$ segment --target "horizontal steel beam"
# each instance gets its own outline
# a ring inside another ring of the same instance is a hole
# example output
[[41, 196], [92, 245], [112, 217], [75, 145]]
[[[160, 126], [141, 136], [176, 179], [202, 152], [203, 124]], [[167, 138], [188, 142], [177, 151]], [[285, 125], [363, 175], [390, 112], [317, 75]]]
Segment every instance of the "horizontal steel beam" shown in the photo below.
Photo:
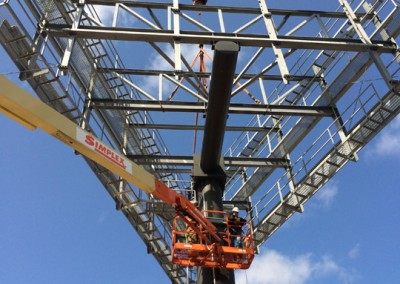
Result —
[[[164, 173], [183, 174], [192, 174], [193, 171], [192, 168], [186, 167], [188, 168], [181, 167], [183, 168], [179, 168], [175, 167], [173, 168], [167, 167], [169, 168], [163, 168], [163, 165], [159, 165], [161, 166], [159, 167], [156, 165], [155, 171], [156, 169], [157, 173]], [[225, 173], [226, 173], [228, 177], [233, 175], [237, 173], [237, 167], [233, 168], [227, 169], [225, 169]]]
[[[169, 76], [173, 76], [178, 75], [182, 77], [194, 77], [194, 73], [198, 78], [208, 78], [211, 76], [211, 72], [193, 72], [182, 71], [177, 74], [173, 71], [169, 71], [165, 70], [162, 71], [158, 70], [131, 69], [111, 68], [99, 68], [95, 70], [99, 73], [115, 73], [127, 75], [152, 76], [159, 76], [160, 74], [164, 74]], [[268, 80], [281, 81], [283, 76], [279, 75], [266, 75], [258, 76], [258, 74], [244, 74], [240, 76], [243, 79], [249, 79], [253, 78], [257, 76], [263, 80]], [[294, 75], [287, 78], [288, 80], [292, 81], [313, 80], [318, 81], [322, 80], [322, 77], [312, 76], [300, 76]], [[236, 73], [235, 78], [238, 76]]]
[[[168, 130], [196, 130], [203, 131], [205, 126], [201, 125], [183, 125], [161, 124], [151, 124], [133, 123], [129, 125], [135, 128], [155, 129]], [[226, 126], [225, 130], [228, 131], [252, 132], [269, 132], [273, 131], [275, 132], [280, 130], [280, 128], [278, 127], [274, 127], [262, 126], [258, 127], [242, 126]]]
[[[130, 110], [148, 111], [191, 112], [198, 112], [205, 113], [208, 105], [200, 102], [183, 102], [161, 101], [126, 100], [122, 99], [92, 99], [91, 106], [96, 109], [107, 109]], [[299, 116], [333, 116], [334, 112], [331, 106], [324, 107], [318, 106], [269, 105], [259, 104], [235, 104], [231, 103], [229, 107], [229, 113], [244, 114], [278, 115]]]
[[[214, 12], [218, 12], [220, 9], [222, 12], [231, 13], [256, 14], [260, 14], [260, 9], [258, 8], [241, 7], [227, 6], [217, 6], [205, 5], [197, 6], [185, 4], [179, 4], [179, 9], [183, 11], [193, 11]], [[307, 17], [315, 15], [319, 15], [320, 17], [337, 18], [342, 18], [346, 19], [347, 15], [343, 12], [326, 11], [314, 10], [299, 10], [277, 9], [269, 9], [269, 11], [272, 15], [287, 16], [298, 16]], [[107, 0], [86, 0], [85, 3], [93, 5], [114, 6], [117, 4], [122, 4], [128, 7], [140, 8], [159, 9], [166, 9], [173, 5], [170, 3], [157, 3], [141, 2], [121, 0], [115, 0], [111, 1]], [[366, 17], [369, 19], [373, 18], [374, 14], [356, 13], [356, 17]], [[80, 0], [71, 0], [72, 3], [78, 4]]]
[[[178, 156], [156, 155], [127, 155], [127, 158], [141, 165], [156, 165], [193, 166], [193, 156]], [[259, 158], [251, 157], [253, 158], [243, 157], [224, 157], [224, 165], [227, 167], [281, 167], [285, 168], [289, 165], [289, 161], [287, 159], [271, 158]]]
[[152, 42], [150, 43], [164, 42], [173, 44], [177, 39], [182, 44], [197, 44], [212, 45], [216, 42], [221, 41], [230, 41], [235, 42], [242, 46], [271, 47], [274, 45], [283, 48], [324, 50], [355, 51], [364, 52], [370, 50], [385, 53], [391, 53], [396, 52], [397, 46], [391, 41], [373, 41], [369, 44], [365, 43], [358, 39], [336, 38], [303, 37], [293, 36], [279, 36], [275, 39], [271, 39], [268, 35], [222, 33], [216, 32], [182, 31], [177, 35], [174, 31], [166, 30], [135, 29], [129, 28], [114, 28], [108, 27], [86, 26], [80, 25], [77, 29], [73, 29], [71, 25], [50, 24], [46, 24], [44, 29], [47, 34], [58, 37], [67, 37], [74, 36], [78, 38], [95, 39]]

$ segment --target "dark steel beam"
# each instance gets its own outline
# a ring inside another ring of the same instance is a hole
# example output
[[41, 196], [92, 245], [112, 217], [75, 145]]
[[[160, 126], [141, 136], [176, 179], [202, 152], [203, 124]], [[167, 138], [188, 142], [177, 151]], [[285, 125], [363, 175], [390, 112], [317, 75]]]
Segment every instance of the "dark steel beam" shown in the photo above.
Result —
[[[157, 174], [158, 173], [165, 173], [186, 174], [193, 174], [193, 170], [190, 168], [183, 168], [185, 167], [179, 168], [170, 168], [156, 167]], [[227, 177], [229, 177], [233, 175], [237, 172], [237, 168], [231, 168], [225, 170]]]
[[[127, 75], [150, 76], [159, 76], [160, 74], [164, 74], [170, 76], [174, 76], [177, 74], [173, 71], [165, 70], [159, 71], [161, 70], [153, 70], [118, 68], [100, 68], [96, 69], [98, 73], [117, 73], [121, 75]], [[208, 78], [211, 76], [211, 72], [193, 72], [181, 71], [178, 75], [182, 77], [194, 77], [193, 73], [200, 78]], [[299, 81], [306, 80], [310, 81], [313, 80], [318, 81], [322, 80], [322, 77], [314, 76], [298, 76], [294, 75], [289, 78], [290, 81]], [[282, 75], [262, 75], [257, 78], [261, 78], [262, 80], [281, 81], [282, 79]], [[258, 74], [251, 74], [247, 73], [247, 74], [240, 75], [242, 79], [249, 79], [254, 78]], [[234, 78], [236, 78], [238, 74], [235, 74]]]
[[[134, 128], [154, 129], [167, 130], [197, 130], [202, 131], [205, 127], [202, 125], [183, 125], [161, 124], [151, 124], [133, 123], [129, 125], [133, 127]], [[226, 126], [225, 130], [227, 131], [254, 132], [275, 132], [280, 130], [280, 128], [278, 127], [260, 126], [261, 127], [239, 126]]]
[[[196, 160], [193, 169], [193, 174], [195, 182], [195, 189], [197, 193], [199, 202], [198, 209], [223, 211], [223, 205], [222, 198], [225, 187], [225, 181], [226, 175], [220, 164], [226, 124], [228, 115], [231, 96], [239, 48], [239, 44], [228, 41], [220, 41], [215, 44], [215, 48], [210, 86], [208, 105], [206, 113], [205, 127], [201, 152], [200, 161]], [[197, 275], [198, 284], [214, 283], [219, 284], [235, 284], [235, 279], [234, 270], [225, 269], [212, 269], [198, 266]]]
[[201, 169], [206, 173], [216, 170], [219, 166], [228, 114], [231, 95], [239, 48], [238, 43], [221, 41], [215, 44], [215, 48], [210, 86], [208, 106], [207, 108], [204, 134], [201, 153], [200, 164]]
[[[183, 112], [198, 112], [205, 113], [208, 108], [205, 103], [197, 102], [153, 101], [116, 99], [102, 99], [94, 98], [91, 102], [91, 107], [98, 109], [138, 110], [140, 111]], [[253, 104], [235, 104], [231, 103], [229, 107], [229, 113], [235, 114], [246, 114], [277, 115], [300, 116], [333, 116], [334, 112], [332, 106], [311, 106], [275, 105]]]
[[[282, 158], [275, 158], [235, 157], [224, 157], [224, 165], [227, 167], [265, 167], [284, 168], [289, 165], [289, 160]], [[186, 166], [193, 166], [194, 162], [193, 156], [179, 156], [157, 155], [127, 155], [127, 158], [141, 165], [166, 165], [179, 166], [177, 165]]]

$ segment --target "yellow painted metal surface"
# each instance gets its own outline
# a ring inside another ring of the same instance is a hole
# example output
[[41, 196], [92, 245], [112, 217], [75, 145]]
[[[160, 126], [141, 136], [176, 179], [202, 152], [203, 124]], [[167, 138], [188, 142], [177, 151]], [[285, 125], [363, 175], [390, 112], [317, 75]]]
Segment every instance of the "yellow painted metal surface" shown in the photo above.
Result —
[[74, 123], [38, 99], [34, 97], [15, 83], [0, 75], [0, 112], [31, 130], [38, 128], [53, 136], [87, 157], [133, 184], [142, 190], [150, 193], [155, 190], [155, 180], [154, 176], [110, 147], [99, 140], [90, 133], [82, 129]]

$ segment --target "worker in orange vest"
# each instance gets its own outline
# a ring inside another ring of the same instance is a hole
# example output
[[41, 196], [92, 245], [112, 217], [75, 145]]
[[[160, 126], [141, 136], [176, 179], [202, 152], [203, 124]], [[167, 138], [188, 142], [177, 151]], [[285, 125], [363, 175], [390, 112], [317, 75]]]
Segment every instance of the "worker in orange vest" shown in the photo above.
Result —
[[239, 216], [239, 211], [240, 211], [238, 207], [234, 207], [232, 210], [230, 215], [229, 215], [227, 223], [230, 235], [230, 246], [235, 247], [241, 247], [243, 246], [242, 235], [242, 227], [246, 224], [246, 220], [240, 217]]

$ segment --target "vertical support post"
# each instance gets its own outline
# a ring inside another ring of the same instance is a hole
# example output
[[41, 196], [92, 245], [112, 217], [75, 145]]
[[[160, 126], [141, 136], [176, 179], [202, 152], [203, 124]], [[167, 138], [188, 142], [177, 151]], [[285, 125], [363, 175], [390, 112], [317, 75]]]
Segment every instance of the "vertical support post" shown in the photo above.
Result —
[[[253, 229], [255, 224], [254, 221], [254, 217], [255, 217], [253, 213], [252, 206], [252, 196], [250, 195], [248, 195], [248, 200], [249, 206], [247, 207], [251, 210], [248, 210], [249, 219], [250, 219], [251, 226]], [[247, 181], [247, 177], [246, 168], [243, 168], [243, 170], [241, 174], [242, 178], [242, 184], [244, 185]], [[253, 249], [255, 249], [255, 253], [258, 254], [259, 252], [259, 248], [258, 246]]]
[[180, 32], [179, 11], [179, 4], [178, 0], [173, 0], [173, 6], [172, 10], [173, 14], [173, 19], [174, 23], [173, 26], [174, 30], [174, 34], [176, 38], [174, 41], [175, 61], [175, 72], [177, 73], [181, 72], [182, 68], [181, 57], [181, 45], [179, 40]]
[[223, 17], [222, 10], [220, 9], [218, 9], [218, 15], [219, 19], [220, 27], [221, 32], [225, 32], [225, 26]]
[[38, 56], [43, 54], [45, 47], [47, 38], [47, 34], [44, 32], [43, 28], [39, 25], [38, 25], [33, 39], [33, 43], [31, 47], [31, 51], [33, 55], [29, 58], [28, 62], [28, 66], [27, 70], [20, 71], [19, 78], [22, 81], [27, 80], [34, 77], [49, 73], [49, 69], [45, 69], [36, 71], [32, 71], [32, 65], [36, 63], [37, 61]]
[[[223, 205], [222, 198], [225, 185], [213, 177], [205, 178], [201, 179], [200, 181], [196, 183], [196, 188], [199, 198], [199, 210], [212, 210], [223, 211]], [[234, 270], [230, 269], [210, 268], [198, 267], [197, 276], [197, 284], [206, 284], [210, 283], [219, 284], [235, 284]]]
[[86, 91], [87, 93], [85, 102], [83, 108], [82, 113], [82, 117], [80, 123], [80, 127], [85, 130], [86, 130], [87, 125], [89, 125], [89, 123], [92, 107], [91, 109], [91, 104], [92, 94], [91, 94], [94, 84], [95, 69], [94, 71], [93, 69], [90, 77], [89, 84], [89, 85]]
[[[347, 133], [346, 128], [339, 112], [335, 105], [333, 105], [334, 115], [333, 119], [338, 132], [338, 134], [342, 143], [345, 143], [346, 155], [351, 152], [351, 147], [348, 140], [347, 139]], [[356, 161], [359, 159], [357, 153], [353, 153], [351, 157], [349, 157], [351, 160]]]
[[114, 200], [116, 203], [116, 210], [122, 210], [123, 206], [124, 206], [123, 195], [125, 187], [125, 183], [124, 179], [120, 177], [118, 180], [118, 186], [116, 195], [114, 196]]
[[[203, 142], [201, 153], [201, 157], [194, 156], [194, 160], [193, 177], [195, 181], [195, 188], [198, 196], [199, 206], [199, 210], [210, 210], [223, 211], [223, 193], [225, 188], [226, 176], [221, 163], [221, 154], [232, 88], [239, 48], [235, 42], [216, 42], [215, 48], [215, 52], [210, 85], [209, 97]], [[198, 267], [198, 284], [206, 284], [210, 283], [219, 284], [235, 284], [234, 271], [230, 269], [210, 268]]]
[[[288, 153], [287, 153], [283, 156], [288, 160], [288, 164], [286, 167], [286, 176], [289, 182], [289, 189], [291, 193], [295, 193], [295, 180], [292, 169], [291, 162], [290, 154]], [[273, 123], [273, 125], [280, 128], [276, 135], [277, 135], [278, 143], [280, 144], [279, 148], [281, 153], [285, 153], [286, 152], [284, 148], [283, 144], [280, 143], [283, 138], [283, 134], [281, 129], [280, 121], [276, 118], [273, 116], [271, 116]], [[302, 204], [300, 204], [298, 199], [296, 195], [297, 206], [298, 205], [297, 211], [302, 213], [303, 211], [304, 213], [304, 208]], [[267, 99], [265, 96], [266, 103], [268, 103]], [[270, 141], [269, 144], [270, 146]]]
[[[73, 48], [76, 40], [75, 36], [68, 37], [66, 49], [59, 68], [64, 71], [68, 69], [68, 67]], [[79, 0], [76, 11], [74, 20], [72, 24], [72, 30], [77, 30], [79, 26], [84, 8], [85, 2], [85, 0]]]
[[117, 24], [119, 12], [119, 5], [121, 4], [117, 3], [116, 4], [114, 10], [113, 18], [112, 27], [115, 28]]

